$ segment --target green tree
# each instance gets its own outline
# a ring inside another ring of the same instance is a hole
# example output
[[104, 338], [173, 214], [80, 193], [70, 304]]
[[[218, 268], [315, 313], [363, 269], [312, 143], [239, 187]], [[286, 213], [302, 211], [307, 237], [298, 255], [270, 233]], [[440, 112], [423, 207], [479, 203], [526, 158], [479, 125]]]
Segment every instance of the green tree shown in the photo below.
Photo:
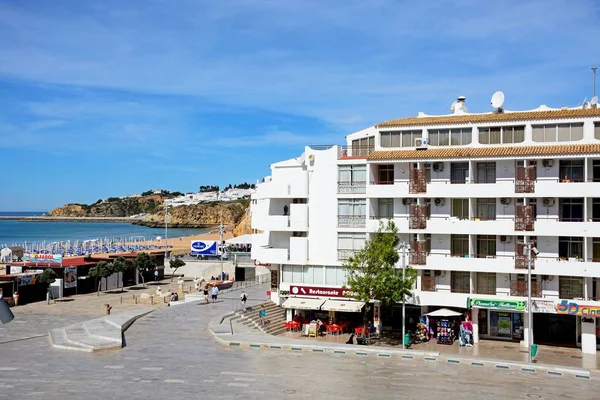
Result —
[[[119, 257], [112, 263], [112, 267], [113, 273], [119, 273], [123, 274], [127, 271], [135, 268], [134, 264], [131, 260], [127, 260], [123, 257]], [[123, 291], [123, 289], [121, 286], [121, 291]], [[117, 281], [117, 285], [118, 287], [118, 283]], [[123, 277], [123, 275], [120, 276]]]
[[98, 288], [97, 295], [99, 296], [100, 291], [101, 287], [101, 283], [103, 278], [105, 279], [111, 276], [114, 272], [114, 264], [106, 261], [101, 261], [94, 267], [90, 268], [89, 272], [89, 276], [96, 278], [98, 282]]
[[55, 271], [50, 268], [46, 268], [42, 273], [38, 275], [36, 281], [41, 284], [46, 286], [46, 288], [48, 288], [50, 284], [54, 283], [56, 280], [57, 275], [56, 275]]
[[170, 268], [174, 270], [171, 275], [171, 281], [173, 280], [173, 276], [179, 268], [187, 264], [180, 258], [170, 259], [169, 264]]
[[[142, 252], [137, 254], [136, 258], [133, 261], [133, 265], [138, 271], [142, 273], [151, 270], [155, 269], [157, 265], [156, 259], [145, 252]], [[144, 275], [140, 275], [144, 284], [145, 284], [143, 276]]]
[[386, 226], [381, 222], [378, 231], [371, 240], [366, 242], [364, 248], [351, 257], [344, 265], [347, 271], [349, 296], [365, 303], [363, 314], [363, 332], [366, 332], [367, 319], [370, 308], [370, 301], [374, 299], [381, 301], [382, 305], [387, 306], [391, 305], [402, 300], [403, 296], [411, 296], [416, 276], [415, 270], [407, 266], [405, 279], [403, 279], [401, 271], [396, 268], [399, 259], [398, 248], [400, 241], [397, 226], [390, 220]]

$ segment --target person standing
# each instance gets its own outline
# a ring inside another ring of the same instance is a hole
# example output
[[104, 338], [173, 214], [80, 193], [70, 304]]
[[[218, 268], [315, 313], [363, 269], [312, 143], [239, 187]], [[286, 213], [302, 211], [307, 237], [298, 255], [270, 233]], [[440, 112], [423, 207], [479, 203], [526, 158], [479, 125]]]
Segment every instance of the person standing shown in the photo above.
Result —
[[203, 292], [204, 298], [204, 304], [208, 304], [209, 302], [208, 295], [209, 297], [209, 291], [208, 286], [207, 284], [204, 288]]
[[158, 281], [159, 273], [157, 269], [155, 269], [154, 274], [154, 279], [156, 283]]
[[242, 311], [245, 312], [246, 308], [246, 304], [248, 296], [247, 295], [245, 291], [243, 291], [240, 296], [241, 306]]
[[215, 284], [212, 288], [212, 300], [214, 304], [217, 300], [217, 298], [219, 290], [217, 286]]
[[261, 308], [259, 312], [259, 318], [262, 326], [264, 327], [265, 323], [266, 315], [266, 310], [263, 308], [265, 307], [261, 305]]

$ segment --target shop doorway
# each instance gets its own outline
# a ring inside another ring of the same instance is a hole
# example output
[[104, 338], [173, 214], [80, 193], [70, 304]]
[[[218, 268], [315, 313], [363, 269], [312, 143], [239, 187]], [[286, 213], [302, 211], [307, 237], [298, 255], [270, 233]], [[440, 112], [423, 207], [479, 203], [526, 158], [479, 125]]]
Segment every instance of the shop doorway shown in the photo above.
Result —
[[534, 342], [538, 344], [551, 345], [567, 347], [577, 347], [576, 327], [577, 321], [577, 316], [549, 314], [539, 314], [533, 313], [533, 324]]

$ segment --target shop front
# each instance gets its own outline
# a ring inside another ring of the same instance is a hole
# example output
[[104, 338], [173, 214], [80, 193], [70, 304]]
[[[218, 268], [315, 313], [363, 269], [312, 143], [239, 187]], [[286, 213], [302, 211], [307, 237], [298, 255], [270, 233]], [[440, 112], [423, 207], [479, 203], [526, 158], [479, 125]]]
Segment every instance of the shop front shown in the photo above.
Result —
[[515, 341], [521, 341], [524, 337], [524, 316], [526, 302], [520, 301], [473, 298], [468, 299], [468, 307], [474, 310], [472, 317], [478, 328], [478, 335], [480, 338]]
[[576, 343], [581, 346], [582, 352], [588, 354], [595, 354], [598, 347], [598, 338], [600, 334], [600, 302], [593, 301], [573, 300], [560, 300], [556, 302], [556, 312], [561, 319], [570, 319], [572, 327], [571, 337], [575, 336]]

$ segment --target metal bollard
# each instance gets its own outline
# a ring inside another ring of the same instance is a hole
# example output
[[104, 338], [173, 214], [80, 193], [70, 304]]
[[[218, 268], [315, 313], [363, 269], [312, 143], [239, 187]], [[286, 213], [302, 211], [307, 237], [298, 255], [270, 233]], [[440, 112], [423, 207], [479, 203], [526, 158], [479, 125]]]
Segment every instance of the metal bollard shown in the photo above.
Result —
[[104, 305], [106, 310], [106, 315], [110, 315], [110, 314], [112, 307], [111, 308], [110, 303], [109, 305], [108, 303]]

